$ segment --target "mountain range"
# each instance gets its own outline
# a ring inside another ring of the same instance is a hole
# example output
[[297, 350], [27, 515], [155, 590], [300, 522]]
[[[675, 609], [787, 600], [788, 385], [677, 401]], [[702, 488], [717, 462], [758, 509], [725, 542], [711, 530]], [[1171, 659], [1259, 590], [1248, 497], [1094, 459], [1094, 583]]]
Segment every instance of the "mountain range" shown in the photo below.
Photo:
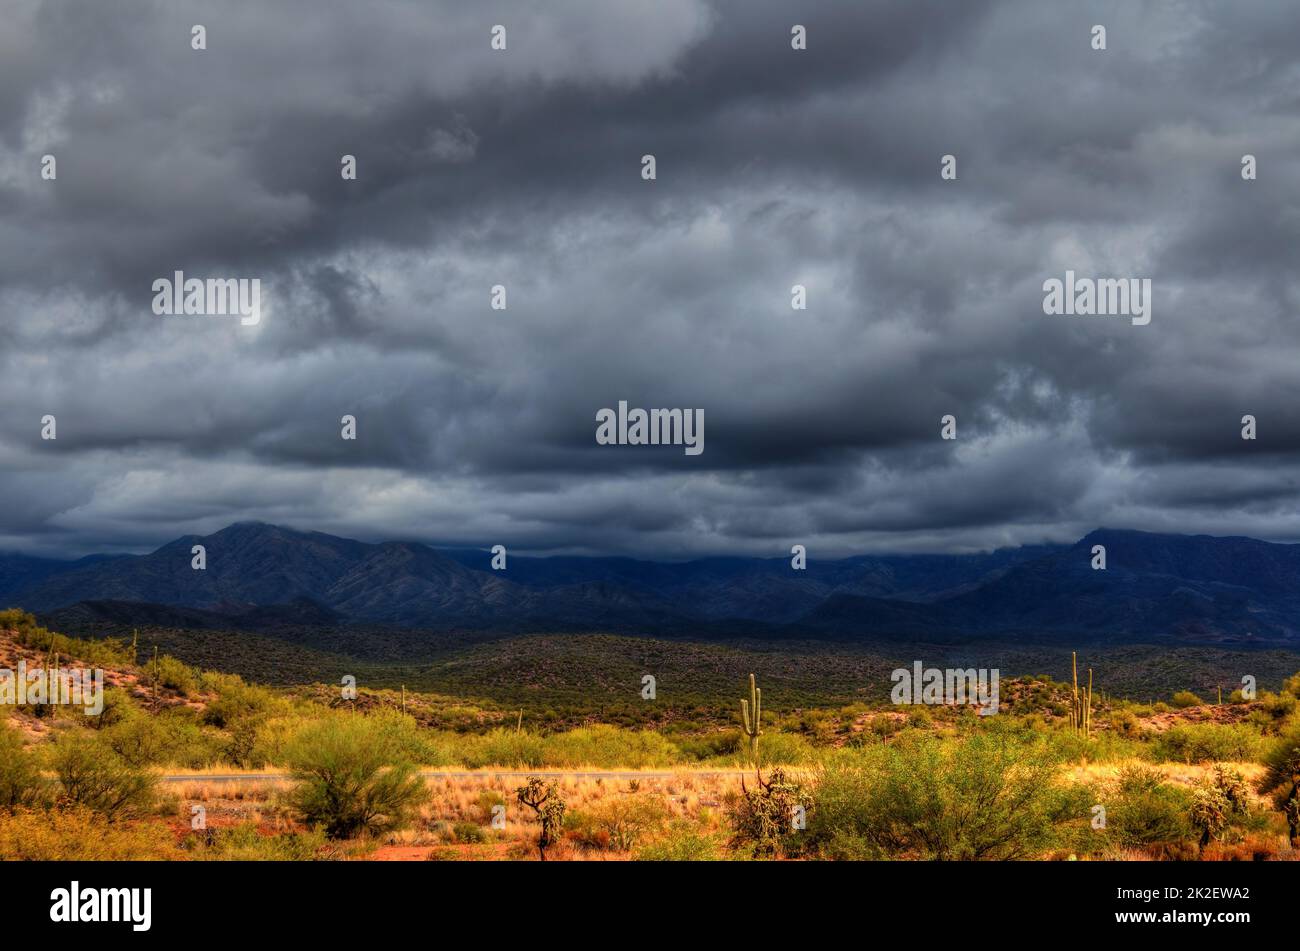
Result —
[[[492, 570], [489, 551], [435, 548], [412, 542], [370, 543], [260, 523], [238, 523], [207, 536], [184, 536], [146, 555], [97, 555], [72, 561], [0, 553], [0, 603], [47, 615], [72, 612], [78, 619], [181, 627], [256, 628], [278, 625], [378, 625], [419, 629], [533, 632], [603, 631], [664, 636], [962, 640], [992, 638], [1041, 641], [1163, 642], [1300, 647], [1300, 547], [1240, 537], [1189, 536], [1100, 529], [1069, 545], [1030, 546], [963, 555], [868, 555], [821, 561], [811, 552], [805, 570], [794, 570], [789, 558], [711, 558], [669, 563], [618, 557], [508, 557], [506, 570]], [[1098, 544], [1106, 547], [1106, 570], [1092, 569], [1092, 550]], [[191, 568], [192, 546], [205, 546], [207, 569]]]

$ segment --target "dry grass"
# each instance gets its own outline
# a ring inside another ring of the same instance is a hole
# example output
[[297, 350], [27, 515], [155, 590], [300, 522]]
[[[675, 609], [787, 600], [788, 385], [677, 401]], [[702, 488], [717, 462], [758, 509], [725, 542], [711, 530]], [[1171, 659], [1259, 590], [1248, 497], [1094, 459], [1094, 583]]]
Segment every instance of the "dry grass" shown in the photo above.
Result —
[[[1212, 777], [1215, 764], [1152, 763], [1144, 760], [1134, 759], [1101, 764], [1096, 763], [1071, 765], [1064, 770], [1063, 777], [1072, 782], [1106, 786], [1116, 781], [1121, 770], [1130, 766], [1138, 766], [1158, 772], [1168, 781], [1176, 785], [1191, 787], [1207, 781]], [[1225, 762], [1219, 765], [1239, 771], [1245, 780], [1256, 805], [1264, 808], [1267, 800], [1254, 792], [1256, 781], [1264, 774], [1264, 766], [1250, 762]]]

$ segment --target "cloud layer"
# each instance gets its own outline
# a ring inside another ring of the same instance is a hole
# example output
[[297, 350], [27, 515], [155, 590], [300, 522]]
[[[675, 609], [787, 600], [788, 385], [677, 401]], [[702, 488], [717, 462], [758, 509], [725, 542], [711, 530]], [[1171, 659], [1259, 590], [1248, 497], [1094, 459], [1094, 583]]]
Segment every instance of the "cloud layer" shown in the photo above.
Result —
[[[0, 547], [66, 554], [151, 547], [178, 535], [254, 518], [372, 539], [674, 557], [706, 553], [780, 554], [799, 541], [813, 554], [873, 550], [960, 550], [1077, 537], [1097, 525], [1300, 540], [1300, 324], [1295, 259], [1300, 218], [1300, 9], [1288, 2], [1093, 2], [1062, 7], [1024, 0], [785, 3], [744, 0], [445, 3], [387, 0], [348, 8], [285, 0], [226, 8], [135, 0], [106, 6], [18, 0], [0, 43], [0, 514]], [[262, 323], [154, 316], [150, 283], [179, 269], [190, 275], [261, 279]], [[1152, 323], [1044, 316], [1042, 282], [1065, 273], [1153, 279]], [[702, 407], [707, 451], [595, 445], [595, 412], [622, 400], [643, 407]], [[338, 438], [343, 413], [358, 418], [356, 442]], [[790, 49], [791, 24], [807, 26], [808, 50]], [[957, 156], [958, 180], [940, 180], [941, 155]], [[357, 156], [358, 180], [341, 180], [341, 155]], [[808, 310], [791, 310], [791, 285], [807, 286]], [[957, 416], [958, 440], [938, 438], [944, 414]], [[1242, 415], [1257, 416], [1259, 439], [1240, 439]], [[43, 415], [58, 417], [58, 440], [40, 440]], [[492, 285], [507, 287], [508, 310], [489, 308]], [[1258, 181], [1240, 177], [1244, 153], [1258, 157]], [[644, 153], [657, 156], [657, 181], [640, 179]], [[207, 27], [207, 50], [190, 49], [192, 24]], [[39, 177], [45, 153], [58, 158], [57, 181]], [[1107, 26], [1107, 50], [1090, 48], [1092, 25]], [[488, 47], [496, 23], [507, 26], [507, 50]]]

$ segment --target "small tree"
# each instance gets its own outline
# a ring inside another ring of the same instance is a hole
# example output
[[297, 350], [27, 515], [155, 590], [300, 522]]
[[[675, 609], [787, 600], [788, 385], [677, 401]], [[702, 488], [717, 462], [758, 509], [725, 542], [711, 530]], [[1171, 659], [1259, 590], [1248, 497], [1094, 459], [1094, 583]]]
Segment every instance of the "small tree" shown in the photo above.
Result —
[[234, 723], [230, 729], [230, 738], [223, 751], [227, 759], [240, 769], [257, 768], [262, 765], [263, 759], [257, 755], [258, 723], [254, 717], [245, 717]]
[[65, 804], [84, 806], [110, 819], [136, 817], [146, 813], [154, 806], [155, 780], [150, 774], [130, 764], [100, 740], [86, 737], [65, 737], [58, 740], [53, 753], [53, 767], [59, 783], [61, 801]]
[[43, 800], [46, 784], [33, 757], [25, 751], [20, 734], [0, 720], [0, 809], [11, 810], [36, 804]]
[[290, 795], [290, 801], [308, 825], [323, 826], [329, 838], [348, 838], [362, 833], [379, 834], [404, 827], [429, 796], [427, 786], [411, 764], [397, 756], [362, 717], [343, 716], [329, 718], [306, 728], [289, 743], [285, 756], [299, 784]]
[[516, 794], [518, 801], [532, 809], [537, 816], [541, 825], [538, 843], [540, 861], [546, 861], [546, 849], [557, 841], [562, 827], [566, 806], [556, 783], [546, 785], [540, 777], [529, 777], [525, 785], [518, 788]]

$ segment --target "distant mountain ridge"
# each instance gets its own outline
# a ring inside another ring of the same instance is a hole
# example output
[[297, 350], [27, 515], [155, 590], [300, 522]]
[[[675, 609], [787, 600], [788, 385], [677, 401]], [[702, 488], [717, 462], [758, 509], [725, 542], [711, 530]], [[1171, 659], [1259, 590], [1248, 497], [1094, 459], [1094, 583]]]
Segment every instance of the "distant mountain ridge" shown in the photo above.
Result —
[[[548, 631], [588, 630], [709, 637], [932, 638], [1010, 637], [1044, 640], [1300, 645], [1300, 547], [1238, 537], [1184, 536], [1101, 529], [1072, 545], [1024, 547], [971, 555], [858, 556], [834, 560], [809, 559], [807, 570], [795, 571], [787, 558], [709, 558], [674, 564], [615, 557], [509, 557], [506, 571], [492, 571], [487, 551], [441, 550], [410, 542], [369, 543], [260, 523], [237, 523], [210, 535], [181, 537], [144, 556], [87, 557], [73, 562], [0, 553], [0, 602], [43, 613], [73, 611], [78, 618], [129, 623], [132, 616], [203, 626], [371, 624], [428, 629]], [[1107, 570], [1091, 569], [1091, 549], [1099, 543], [1107, 548]], [[205, 545], [207, 569], [191, 569], [191, 547]]]

